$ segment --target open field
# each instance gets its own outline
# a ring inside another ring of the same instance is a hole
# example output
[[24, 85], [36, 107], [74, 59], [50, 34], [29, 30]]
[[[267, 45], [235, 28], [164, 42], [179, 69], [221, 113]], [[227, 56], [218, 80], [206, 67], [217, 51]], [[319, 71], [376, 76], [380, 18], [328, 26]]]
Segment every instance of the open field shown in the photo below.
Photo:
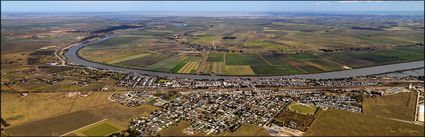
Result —
[[124, 61], [122, 62], [116, 63], [114, 64], [119, 65], [133, 67], [143, 68], [148, 66], [165, 59], [170, 57], [176, 54], [172, 53], [164, 53], [166, 54], [158, 53], [154, 53], [156, 54], [151, 54], [146, 56], [133, 59]]
[[178, 73], [192, 73], [196, 72], [197, 68], [198, 69], [200, 62], [201, 61], [189, 61], [189, 62], [185, 64], [182, 68], [179, 69]]
[[424, 127], [422, 126], [395, 121], [387, 119], [380, 118], [372, 116], [349, 112], [341, 110], [328, 109], [328, 110], [320, 112], [311, 125], [308, 131], [306, 132], [305, 136], [424, 136]]
[[224, 53], [209, 53], [208, 56], [207, 61], [210, 62], [223, 62], [224, 60]]
[[317, 109], [318, 108], [313, 107], [315, 106], [310, 106], [305, 104], [295, 103], [297, 102], [293, 102], [288, 106], [290, 110], [295, 111], [295, 112], [307, 115], [314, 115]]
[[226, 54], [226, 65], [250, 65], [254, 66], [269, 65], [266, 62], [257, 55], [255, 54], [244, 54], [238, 53], [240, 54]]
[[224, 74], [229, 75], [251, 75], [255, 74], [254, 72], [249, 65], [225, 65], [224, 68]]
[[[285, 107], [280, 113], [276, 115], [272, 121], [272, 123], [282, 126], [283, 126], [284, 123], [295, 122], [296, 124], [295, 128], [294, 126], [293, 128], [297, 130], [304, 131], [311, 127], [309, 127], [312, 122], [315, 118], [314, 116], [309, 114], [305, 114], [301, 112], [297, 111], [293, 111], [290, 107]], [[293, 105], [295, 105], [294, 103]]]
[[400, 119], [409, 121], [413, 121], [416, 109], [415, 110], [416, 100], [416, 95], [418, 95], [414, 92], [403, 92], [405, 93], [400, 93], [392, 95], [389, 95], [378, 98], [365, 98], [363, 101], [363, 111], [362, 113], [369, 115], [373, 115], [386, 117]]
[[[149, 18], [144, 21], [136, 23], [143, 27], [122, 30], [118, 30], [122, 35], [97, 43], [86, 46], [79, 51], [79, 55], [86, 59], [101, 63], [134, 68], [165, 72], [194, 74], [199, 73], [223, 75], [240, 75], [242, 74], [225, 72], [225, 67], [215, 62], [221, 62], [225, 65], [243, 65], [250, 66], [253, 71], [250, 75], [283, 75], [325, 72], [403, 62], [424, 60], [424, 47], [423, 16], [409, 16], [402, 19], [398, 16], [375, 16], [371, 18], [367, 16], [318, 16], [306, 14], [296, 16], [276, 15], [252, 18], [231, 18], [227, 17], [219, 18], [202, 18], [186, 17], [182, 18], [168, 17]], [[43, 48], [54, 51], [77, 42], [96, 30], [119, 26], [127, 23], [120, 20], [112, 20], [100, 17], [93, 18], [84, 16], [51, 18], [32, 15], [38, 17], [29, 19], [3, 19], [1, 43], [2, 57], [2, 66], [13, 67], [19, 64], [39, 65], [59, 61], [52, 55], [35, 56], [29, 55]], [[189, 73], [180, 69], [191, 61], [200, 61], [198, 70], [189, 69]], [[187, 54], [205, 54], [209, 55], [198, 60], [186, 59]], [[20, 55], [21, 60], [11, 58], [10, 56]]]
[[187, 55], [185, 54], [178, 54], [173, 56], [172, 56], [166, 59], [151, 65], [147, 67], [146, 68], [150, 70], [155, 70], [160, 71], [169, 72], [180, 63], [184, 60], [186, 59]]
[[[332, 18], [332, 16], [320, 16], [322, 17], [304, 15], [300, 17], [277, 19], [266, 17], [257, 19], [239, 18], [205, 19], [189, 18], [180, 19], [186, 25], [172, 25], [167, 18], [157, 18], [162, 25], [141, 30], [135, 30], [118, 37], [88, 46], [81, 51], [82, 55], [91, 60], [104, 63], [149, 70], [176, 73], [198, 73], [222, 75], [284, 75], [325, 72], [411, 61], [423, 60], [424, 53], [423, 44], [423, 21], [413, 17], [408, 20], [416, 23], [404, 23], [389, 17], [377, 17], [373, 19], [364, 17], [344, 17]], [[179, 56], [165, 55], [171, 53], [187, 53], [208, 54], [205, 59], [195, 60], [200, 61], [198, 70], [191, 69], [193, 61]], [[254, 73], [233, 73], [220, 64], [229, 65], [243, 65], [251, 67]], [[144, 57], [144, 53], [152, 54]], [[113, 50], [119, 50], [115, 54]]]
[[218, 44], [220, 39], [218, 36], [210, 35], [198, 35], [200, 36], [196, 36], [191, 39], [190, 42], [195, 44], [206, 45], [210, 45], [212, 46], [214, 44]]
[[84, 126], [102, 119], [98, 117], [85, 111], [77, 111], [79, 112], [70, 113], [63, 115], [56, 116], [49, 118], [45, 119], [24, 124], [25, 125], [16, 126], [6, 129], [6, 133], [16, 136], [23, 136], [27, 135], [38, 136], [56, 136], [61, 135]]
[[[25, 97], [20, 97], [19, 94], [11, 93], [2, 93], [1, 98], [2, 116], [11, 126], [5, 131], [10, 135], [22, 135], [34, 133], [36, 135], [52, 135], [53, 131], [57, 135], [61, 135], [89, 124], [93, 123], [102, 119], [107, 119], [120, 127], [126, 127], [129, 123], [130, 119], [140, 116], [146, 116], [151, 112], [160, 108], [150, 105], [143, 105], [138, 107], [130, 108], [108, 100], [108, 97], [112, 94], [111, 92], [91, 93], [86, 97], [82, 97], [77, 94], [70, 94], [62, 92], [56, 93], [31, 93]], [[45, 123], [54, 125], [64, 125], [58, 128], [64, 128], [60, 130], [53, 126], [48, 126], [49, 128], [45, 130], [40, 130], [47, 127], [38, 125]], [[77, 122], [75, 127], [69, 127], [65, 125], [71, 123], [72, 121]], [[32, 128], [28, 132], [20, 133], [19, 132], [28, 128]], [[73, 119], [74, 115], [81, 120], [77, 120]], [[85, 115], [81, 117], [80, 113]], [[59, 118], [60, 120], [54, 121]], [[79, 121], [82, 124], [78, 124]], [[67, 120], [72, 120], [71, 122]]]
[[124, 129], [122, 128], [117, 126], [105, 119], [91, 124], [82, 128], [78, 129], [78, 130], [73, 132], [73, 134], [80, 136], [107, 136], [112, 134], [113, 133], [119, 132]]
[[264, 128], [255, 125], [247, 124], [242, 124], [236, 131], [228, 133], [225, 133], [222, 135], [227, 136], [269, 136], [267, 132]]

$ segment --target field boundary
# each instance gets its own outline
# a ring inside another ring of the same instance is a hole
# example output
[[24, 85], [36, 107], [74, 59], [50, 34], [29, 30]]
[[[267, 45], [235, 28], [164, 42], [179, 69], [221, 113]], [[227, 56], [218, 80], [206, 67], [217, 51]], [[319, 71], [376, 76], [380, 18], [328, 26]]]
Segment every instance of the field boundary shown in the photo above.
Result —
[[60, 136], [65, 136], [69, 134], [74, 133], [76, 131], [89, 127], [98, 123], [103, 122], [109, 119], [103, 119], [101, 120], [100, 120], [91, 124], [84, 126], [69, 132], [62, 135]]

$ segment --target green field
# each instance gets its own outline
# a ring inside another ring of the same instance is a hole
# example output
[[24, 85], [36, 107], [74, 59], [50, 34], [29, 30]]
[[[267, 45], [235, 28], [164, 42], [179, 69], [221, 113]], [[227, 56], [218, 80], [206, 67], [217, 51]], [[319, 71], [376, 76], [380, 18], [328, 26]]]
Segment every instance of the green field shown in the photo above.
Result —
[[105, 119], [92, 124], [73, 132], [75, 134], [79, 136], [107, 136], [113, 133], [120, 132], [120, 127], [118, 127], [113, 124], [107, 120]]
[[347, 52], [328, 54], [323, 54], [319, 57], [329, 58], [328, 59], [344, 64], [353, 68], [365, 67], [368, 66], [388, 64], [393, 63], [407, 61], [423, 60], [424, 58], [424, 51], [423, 47], [420, 47], [416, 48], [405, 48], [386, 50], [382, 50], [367, 52]]
[[245, 54], [241, 53], [228, 53], [230, 54], [226, 54], [226, 65], [248, 65], [255, 66], [268, 65], [268, 64], [256, 54], [252, 54], [248, 53]]
[[[90, 60], [119, 66], [165, 72], [192, 74], [239, 75], [285, 75], [315, 73], [334, 71], [412, 61], [424, 60], [424, 46], [414, 46], [423, 43], [423, 31], [419, 31], [424, 22], [410, 23], [403, 23], [387, 17], [379, 17], [372, 23], [361, 20], [346, 17], [339, 19], [324, 17], [308, 17], [292, 18], [285, 21], [281, 21], [267, 18], [255, 19], [240, 18], [234, 19], [213, 19], [207, 18], [199, 19], [193, 18], [181, 19], [188, 25], [182, 26], [164, 23], [145, 30], [131, 30], [120, 36], [85, 47], [80, 52], [83, 57]], [[237, 72], [228, 69], [235, 65], [242, 65], [246, 68], [250, 67], [254, 73]], [[181, 71], [189, 61], [198, 61], [195, 68], [188, 71]], [[205, 55], [194, 58], [189, 54]], [[387, 24], [392, 21], [400, 24]], [[226, 73], [226, 65], [233, 65], [228, 68]], [[324, 52], [330, 49], [334, 52]], [[198, 44], [200, 47], [191, 47]], [[162, 20], [167, 23], [170, 20]], [[158, 21], [163, 19], [158, 17]]]
[[199, 35], [197, 36], [193, 36], [195, 37], [191, 38], [190, 42], [195, 44], [206, 45], [213, 45], [214, 41], [216, 41], [220, 39], [218, 36], [210, 35]]
[[289, 109], [298, 113], [304, 114], [307, 115], [314, 115], [317, 109], [318, 108], [316, 108], [313, 106], [312, 106], [301, 104], [294, 102], [289, 105]]
[[210, 62], [223, 62], [224, 60], [224, 55], [223, 54], [225, 53], [209, 53], [208, 56], [207, 61]]
[[118, 65], [133, 67], [144, 68], [148, 66], [153, 64], [170, 57], [174, 55], [174, 53], [163, 53], [165, 54], [159, 53], [155, 53], [157, 54], [152, 54], [145, 56], [129, 60], [128, 60], [121, 62], [115, 64]]
[[303, 135], [310, 136], [424, 136], [424, 126], [417, 125], [396, 121], [377, 117], [360, 114], [341, 110], [329, 109], [328, 110], [319, 112], [318, 116], [315, 119], [309, 128], [309, 130]]
[[[175, 72], [171, 70], [173, 70], [177, 65], [182, 64], [187, 57], [186, 55], [182, 54], [179, 54], [175, 55], [163, 60], [151, 65], [147, 66], [146, 69], [159, 71], [170, 72]], [[179, 70], [176, 67], [177, 71]]]
[[227, 133], [219, 134], [221, 136], [270, 136], [267, 131], [263, 128], [262, 127], [250, 124], [242, 124], [236, 131]]
[[276, 42], [264, 40], [258, 40], [256, 41], [251, 41], [246, 43], [247, 46], [250, 47], [260, 48], [277, 49], [284, 49], [288, 48], [287, 45], [280, 44]]

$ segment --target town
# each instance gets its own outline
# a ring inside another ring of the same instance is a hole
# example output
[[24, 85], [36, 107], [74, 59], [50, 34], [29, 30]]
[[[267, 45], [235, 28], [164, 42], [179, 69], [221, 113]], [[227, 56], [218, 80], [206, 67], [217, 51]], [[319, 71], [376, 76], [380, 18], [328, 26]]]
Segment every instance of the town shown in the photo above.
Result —
[[[167, 103], [163, 103], [161, 110], [153, 112], [149, 116], [133, 119], [129, 127], [130, 130], [142, 136], [151, 136], [163, 129], [182, 121], [189, 121], [194, 124], [183, 130], [188, 134], [200, 133], [207, 134], [216, 134], [221, 132], [232, 131], [240, 127], [243, 122], [266, 127], [280, 125], [297, 130], [297, 125], [302, 125], [301, 121], [293, 120], [284, 121], [291, 124], [276, 124], [275, 116], [282, 112], [285, 107], [292, 103], [298, 103], [316, 107], [322, 109], [332, 108], [359, 113], [362, 111], [361, 104], [362, 97], [372, 97], [381, 96], [386, 91], [373, 89], [367, 90], [269, 90], [260, 89], [252, 90], [228, 90], [212, 91], [200, 89], [186, 92], [179, 92]], [[134, 102], [146, 103], [145, 99], [151, 96], [144, 92], [136, 92], [130, 91], [120, 98], [115, 98], [120, 102], [130, 99]], [[165, 102], [159, 97], [152, 97], [162, 102]], [[155, 99], [148, 102], [155, 103]], [[135, 99], [136, 95], [140, 99]]]

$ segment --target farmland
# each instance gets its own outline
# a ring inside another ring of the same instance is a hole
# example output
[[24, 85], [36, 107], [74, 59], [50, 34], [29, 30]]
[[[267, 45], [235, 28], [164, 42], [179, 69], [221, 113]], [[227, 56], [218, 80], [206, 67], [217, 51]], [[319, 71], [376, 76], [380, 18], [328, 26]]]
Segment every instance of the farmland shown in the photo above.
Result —
[[89, 125], [77, 130], [72, 133], [79, 136], [107, 136], [112, 134], [113, 133], [119, 132], [122, 130], [121, 128], [116, 126], [112, 123], [105, 119]]
[[[129, 108], [113, 102], [107, 99], [112, 94], [111, 92], [97, 93], [91, 93], [86, 97], [78, 96], [68, 96], [74, 94], [63, 92], [56, 93], [32, 93], [24, 98], [20, 97], [19, 94], [11, 93], [2, 93], [1, 105], [3, 109], [2, 116], [11, 126], [6, 129], [6, 133], [10, 135], [38, 135], [42, 136], [61, 135], [85, 126], [103, 119], [108, 119], [108, 123], [112, 124], [116, 127], [124, 127], [128, 125], [128, 121], [133, 118], [146, 115], [159, 108], [151, 105], [144, 105], [134, 108]], [[48, 124], [50, 126], [39, 126]]]
[[407, 92], [405, 93], [400, 93], [392, 95], [385, 96], [381, 98], [366, 98], [363, 104], [363, 113], [371, 115], [375, 115], [394, 118], [410, 121], [414, 119], [415, 110], [416, 94], [417, 93], [411, 92]]
[[[161, 22], [161, 26], [149, 26], [143, 29], [129, 31], [124, 34], [96, 44], [86, 46], [80, 50], [80, 55], [89, 60], [111, 65], [156, 71], [187, 74], [243, 75], [287, 75], [326, 72], [404, 62], [423, 60], [424, 53], [423, 42], [423, 29], [419, 26], [424, 23], [416, 18], [409, 19], [417, 24], [405, 24], [388, 17], [379, 17], [371, 23], [360, 24], [366, 19], [362, 17], [351, 18], [345, 17], [338, 19], [328, 17], [306, 16], [305, 17], [285, 18], [281, 20], [265, 17], [257, 19], [241, 18], [201, 19], [189, 17], [178, 19], [186, 25], [178, 25], [168, 24], [168, 18], [158, 18], [157, 22]], [[394, 21], [396, 25], [388, 25], [386, 21]], [[198, 54], [195, 60], [191, 54]], [[239, 72], [231, 69], [240, 69], [243, 71]]]
[[387, 135], [396, 136], [423, 136], [424, 134], [423, 126], [400, 122], [382, 118], [349, 112], [340, 110], [328, 109], [328, 110], [320, 112], [312, 124], [309, 128], [305, 135], [308, 136], [360, 136], [358, 135], [367, 136], [389, 136]]
[[80, 112], [76, 112], [58, 116], [29, 123], [28, 123], [24, 125], [14, 127], [6, 130], [6, 132], [12, 135], [19, 136], [25, 135], [48, 136], [55, 136], [61, 135], [78, 128], [89, 124], [95, 122], [100, 119], [94, 115], [87, 112], [81, 111]]

